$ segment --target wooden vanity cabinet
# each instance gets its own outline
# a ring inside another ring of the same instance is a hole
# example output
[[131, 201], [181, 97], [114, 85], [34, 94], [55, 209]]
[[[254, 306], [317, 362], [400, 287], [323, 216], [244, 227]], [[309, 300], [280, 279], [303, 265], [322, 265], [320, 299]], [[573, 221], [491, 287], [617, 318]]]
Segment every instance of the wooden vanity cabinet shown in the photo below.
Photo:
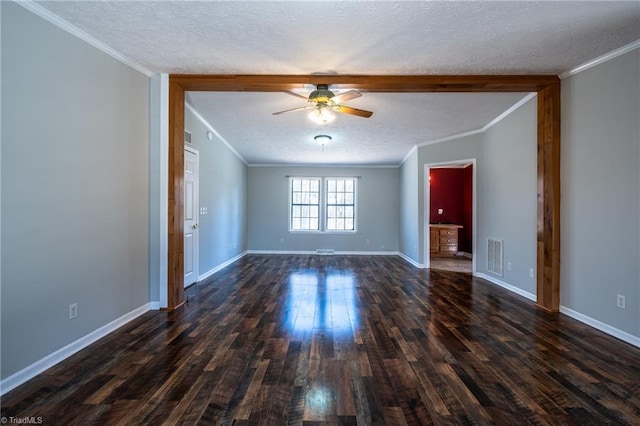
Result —
[[451, 224], [430, 224], [430, 254], [434, 256], [455, 256], [458, 251], [458, 231], [463, 226]]

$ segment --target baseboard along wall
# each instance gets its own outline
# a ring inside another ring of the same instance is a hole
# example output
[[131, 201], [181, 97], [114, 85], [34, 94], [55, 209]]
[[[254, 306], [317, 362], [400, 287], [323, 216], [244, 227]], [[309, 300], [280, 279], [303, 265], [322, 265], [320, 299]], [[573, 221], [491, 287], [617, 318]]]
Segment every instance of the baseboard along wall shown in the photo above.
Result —
[[[0, 381], [0, 396], [10, 391], [104, 337], [150, 310], [156, 310], [160, 308], [160, 302], [152, 301], [118, 318], [56, 351], [44, 357], [23, 369]], [[248, 254], [256, 254], [337, 255], [397, 255], [417, 268], [423, 269], [424, 266], [402, 253], [396, 251], [352, 252], [336, 252], [329, 254], [319, 254], [315, 251], [270, 251], [248, 250], [199, 276], [199, 281], [204, 280], [229, 265], [237, 261]], [[640, 337], [632, 335], [609, 325], [561, 305], [559, 312], [632, 345], [640, 348]], [[536, 296], [519, 288], [484, 273], [475, 273], [474, 276], [485, 280], [535, 302]]]

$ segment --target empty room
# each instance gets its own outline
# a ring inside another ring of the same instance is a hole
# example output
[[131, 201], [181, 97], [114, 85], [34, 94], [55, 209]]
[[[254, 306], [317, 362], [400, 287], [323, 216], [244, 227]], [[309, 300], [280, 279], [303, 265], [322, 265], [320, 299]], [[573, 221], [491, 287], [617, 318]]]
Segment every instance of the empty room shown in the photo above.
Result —
[[640, 418], [640, 1], [175, 1], [0, 1], [1, 82], [0, 305], [0, 421], [4, 424], [87, 425], [172, 424], [307, 425], [550, 424], [639, 424]]

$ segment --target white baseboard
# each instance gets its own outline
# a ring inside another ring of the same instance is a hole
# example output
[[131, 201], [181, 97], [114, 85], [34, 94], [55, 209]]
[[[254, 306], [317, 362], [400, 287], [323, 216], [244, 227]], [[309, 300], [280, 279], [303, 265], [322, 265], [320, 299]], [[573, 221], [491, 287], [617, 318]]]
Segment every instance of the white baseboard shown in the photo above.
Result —
[[240, 254], [230, 259], [219, 265], [204, 273], [198, 277], [198, 281], [201, 281], [209, 277], [215, 273], [219, 271], [240, 259], [245, 256], [250, 252], [246, 251], [245, 251]]
[[397, 251], [337, 251], [336, 254], [345, 255], [361, 255], [382, 256], [398, 256], [400, 253]]
[[426, 268], [425, 267], [425, 265], [421, 264], [408, 256], [401, 252], [399, 252], [398, 255], [400, 257], [411, 264], [417, 268], [422, 269]]
[[0, 381], [0, 395], [3, 395], [41, 373], [83, 349], [117, 329], [150, 310], [152, 305], [148, 303], [114, 320], [73, 342], [50, 354], [8, 377]]
[[281, 250], [247, 250], [248, 254], [256, 254], [260, 255], [263, 254], [290, 255], [308, 255], [317, 254], [315, 250], [311, 251], [312, 250], [306, 251]]
[[537, 301], [536, 295], [528, 292], [512, 285], [502, 281], [496, 278], [483, 273], [475, 273], [474, 276], [484, 279], [494, 284], [504, 288], [526, 298], [535, 302]]
[[278, 254], [287, 255], [317, 255], [321, 256], [342, 255], [381, 255], [390, 256], [399, 255], [399, 251], [335, 251], [331, 253], [319, 253], [314, 250], [312, 251], [305, 251], [283, 250], [248, 250], [247, 253], [250, 254]]
[[473, 255], [469, 253], [460, 251], [456, 253], [456, 256], [465, 258], [470, 259], [474, 258], [473, 257]]
[[149, 302], [149, 309], [152, 310], [159, 310], [164, 306], [161, 306], [161, 302], [157, 301], [152, 301], [154, 302]]
[[[588, 316], [580, 313], [564, 306], [560, 306], [560, 313], [564, 314], [583, 323], [632, 345], [640, 348], [640, 337], [630, 334]], [[483, 273], [476, 273], [475, 276], [479, 277], [531, 300], [535, 302], [538, 300], [535, 295], [490, 276]]]
[[640, 348], [640, 337], [628, 333], [611, 326], [588, 316], [580, 313], [564, 306], [560, 306], [560, 312], [568, 316], [603, 332], [628, 343], [632, 345]]

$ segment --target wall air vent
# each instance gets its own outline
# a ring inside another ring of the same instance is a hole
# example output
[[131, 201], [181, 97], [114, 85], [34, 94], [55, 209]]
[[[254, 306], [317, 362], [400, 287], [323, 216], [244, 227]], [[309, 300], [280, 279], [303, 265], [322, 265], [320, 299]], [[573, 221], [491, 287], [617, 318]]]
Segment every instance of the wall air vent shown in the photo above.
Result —
[[499, 276], [503, 276], [503, 241], [491, 238], [487, 239], [487, 271]]
[[185, 144], [191, 145], [192, 143], [192, 134], [188, 131], [185, 130], [184, 134], [184, 138]]

